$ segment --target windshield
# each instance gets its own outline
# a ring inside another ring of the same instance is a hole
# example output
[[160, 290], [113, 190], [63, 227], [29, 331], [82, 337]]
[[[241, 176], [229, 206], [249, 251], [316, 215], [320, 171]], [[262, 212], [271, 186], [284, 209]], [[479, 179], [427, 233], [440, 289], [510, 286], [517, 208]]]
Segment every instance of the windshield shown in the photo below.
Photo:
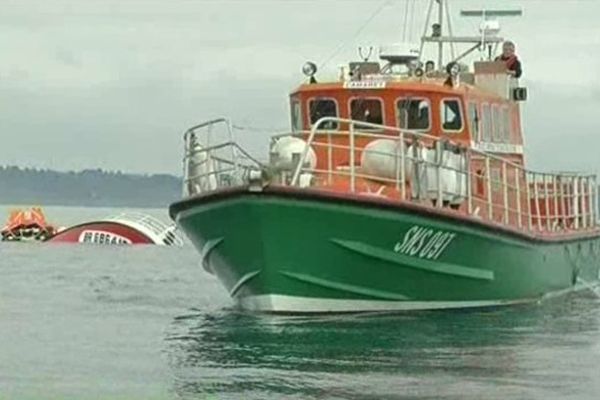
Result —
[[398, 100], [396, 104], [398, 119], [398, 126], [403, 129], [424, 131], [428, 131], [430, 128], [430, 104], [428, 99], [409, 98], [411, 99], [404, 99]]

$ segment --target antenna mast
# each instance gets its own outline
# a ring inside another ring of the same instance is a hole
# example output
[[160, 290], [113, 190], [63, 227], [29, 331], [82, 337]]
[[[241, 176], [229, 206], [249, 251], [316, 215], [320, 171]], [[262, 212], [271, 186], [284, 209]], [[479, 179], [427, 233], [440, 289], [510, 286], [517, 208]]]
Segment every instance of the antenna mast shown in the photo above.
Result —
[[[444, 0], [437, 0], [439, 4], [438, 9], [438, 19], [439, 31], [440, 37], [443, 37], [443, 30], [444, 4]], [[438, 68], [441, 70], [443, 66], [443, 44], [444, 42], [440, 40], [438, 44]], [[430, 0], [433, 2], [434, 0]]]
[[[448, 5], [448, 0], [430, 0], [423, 34], [419, 51], [419, 60], [422, 62], [424, 47], [426, 43], [437, 43], [438, 51], [438, 69], [443, 70], [445, 65], [444, 62], [444, 44], [449, 42], [452, 46], [456, 43], [472, 45], [471, 47], [459, 55], [454, 55], [454, 47], [451, 52], [452, 62], [457, 62], [476, 50], [484, 51], [488, 46], [490, 51], [487, 58], [492, 59], [491, 46], [500, 44], [505, 40], [501, 37], [497, 36], [500, 31], [500, 25], [498, 20], [493, 18], [501, 17], [522, 16], [522, 9], [508, 10], [462, 10], [460, 15], [464, 17], [478, 17], [483, 18], [480, 27], [480, 35], [474, 36], [454, 36], [450, 24], [451, 18]], [[433, 8], [436, 3], [438, 7], [437, 17], [437, 22], [431, 26], [431, 32], [428, 36], [428, 31], [432, 16]], [[445, 16], [449, 26], [444, 30], [444, 20]], [[447, 32], [446, 37], [443, 31]]]

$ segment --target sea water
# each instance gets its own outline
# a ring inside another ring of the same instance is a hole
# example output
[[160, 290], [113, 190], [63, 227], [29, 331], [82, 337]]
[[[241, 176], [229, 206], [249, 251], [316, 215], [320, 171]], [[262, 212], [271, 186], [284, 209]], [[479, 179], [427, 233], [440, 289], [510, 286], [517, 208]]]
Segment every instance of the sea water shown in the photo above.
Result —
[[[190, 245], [182, 248], [0, 243], [0, 399], [517, 399], [600, 399], [600, 301], [597, 296], [586, 292], [532, 305], [484, 310], [324, 316], [270, 316], [237, 311], [216, 279], [202, 270], [197, 253]], [[66, 225], [116, 213], [122, 210], [47, 207], [48, 219]], [[154, 216], [168, 220], [165, 210], [145, 210]], [[6, 208], [0, 208], [0, 216], [6, 215]]]

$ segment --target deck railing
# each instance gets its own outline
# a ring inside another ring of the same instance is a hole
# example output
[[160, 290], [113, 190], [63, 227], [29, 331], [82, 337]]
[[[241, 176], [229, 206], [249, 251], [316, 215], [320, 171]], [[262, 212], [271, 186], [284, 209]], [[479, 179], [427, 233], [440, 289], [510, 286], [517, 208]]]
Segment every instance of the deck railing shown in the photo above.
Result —
[[[384, 196], [392, 200], [417, 203], [428, 207], [443, 208], [459, 213], [529, 231], [550, 232], [584, 230], [597, 227], [598, 214], [598, 193], [596, 176], [572, 173], [549, 173], [529, 171], [516, 161], [454, 143], [447, 139], [429, 135], [416, 131], [332, 117], [325, 117], [316, 122], [311, 130], [277, 135], [272, 138], [272, 151], [278, 141], [290, 136], [302, 139], [301, 151], [297, 147], [283, 159], [272, 156], [270, 165], [261, 164], [234, 141], [231, 123], [225, 119], [212, 120], [185, 131], [184, 180], [184, 197], [248, 183], [253, 172], [266, 172], [273, 184], [315, 188], [372, 196]], [[213, 129], [218, 126], [224, 128], [224, 137], [215, 135]], [[338, 130], [324, 129], [327, 123], [337, 123]], [[310, 157], [312, 152], [317, 153], [316, 161]]]
[[[332, 117], [325, 117], [316, 122], [310, 132], [296, 133], [292, 135], [305, 138], [307, 145], [297, 159], [296, 167], [289, 182], [293, 186], [301, 186], [302, 175], [310, 175], [319, 187], [334, 187], [342, 176], [348, 183], [347, 191], [369, 195], [381, 195], [386, 191], [386, 196], [403, 201], [412, 201], [438, 208], [447, 207], [475, 217], [528, 230], [549, 232], [586, 229], [596, 227], [598, 204], [597, 182], [595, 175], [567, 173], [549, 173], [529, 171], [513, 161], [488, 153], [454, 144], [445, 139], [415, 131]], [[388, 169], [385, 174], [373, 173], [361, 161], [366, 161], [365, 155], [378, 158], [380, 162], [387, 163]], [[311, 166], [307, 159], [311, 148], [321, 155], [326, 154], [326, 161], [321, 160], [317, 166]], [[323, 130], [323, 125], [334, 122], [339, 127], [348, 127], [345, 131]], [[386, 141], [391, 151], [382, 151], [372, 146], [375, 141]], [[348, 162], [343, 165], [339, 163], [341, 159]]]
[[[233, 131], [231, 122], [224, 118], [220, 118], [202, 123], [187, 130], [184, 135], [185, 146], [183, 164], [183, 196], [185, 197], [230, 186], [242, 185], [247, 182], [247, 178], [251, 171], [259, 171], [265, 168], [260, 162], [256, 160], [236, 143], [233, 139]], [[214, 128], [219, 126], [226, 129], [218, 133]]]

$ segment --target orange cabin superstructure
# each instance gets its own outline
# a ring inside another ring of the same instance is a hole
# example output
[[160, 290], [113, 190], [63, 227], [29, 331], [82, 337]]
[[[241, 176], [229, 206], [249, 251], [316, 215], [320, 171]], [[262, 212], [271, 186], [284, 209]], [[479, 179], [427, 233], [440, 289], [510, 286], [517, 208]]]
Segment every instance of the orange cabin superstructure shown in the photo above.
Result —
[[[523, 136], [519, 103], [510, 97], [476, 84], [476, 78], [467, 83], [448, 85], [440, 78], [408, 78], [393, 80], [365, 80], [354, 83], [347, 80], [336, 82], [303, 84], [290, 95], [291, 129], [306, 138], [316, 122], [323, 117], [333, 117], [397, 128], [439, 139], [464, 149], [471, 149], [492, 155], [512, 166], [508, 168], [501, 161], [492, 164], [484, 157], [470, 157], [468, 165], [473, 202], [469, 207], [476, 207], [479, 215], [490, 220], [515, 226], [530, 224], [545, 226], [559, 215], [568, 215], [571, 210], [590, 209], [584, 200], [575, 205], [567, 193], [574, 191], [572, 185], [564, 182], [531, 182], [524, 170]], [[316, 171], [348, 168], [350, 163], [349, 146], [349, 125], [332, 121], [316, 131], [312, 146], [316, 156]], [[357, 135], [354, 140], [354, 165], [360, 168], [361, 151], [374, 139], [366, 135]], [[388, 182], [380, 186], [379, 192], [390, 198], [402, 199], [398, 185]], [[338, 176], [325, 185], [344, 192], [348, 187], [348, 180]], [[398, 132], [353, 125], [355, 129], [380, 135], [398, 136]], [[551, 201], [545, 201], [545, 195], [566, 192], [565, 200], [558, 201], [558, 194]], [[358, 179], [367, 192], [371, 192], [372, 182], [368, 179]], [[406, 179], [404, 191], [416, 191]], [[512, 190], [502, 190], [498, 182], [511, 186]], [[467, 205], [463, 203], [455, 209], [466, 211]], [[511, 80], [506, 79], [507, 89]], [[564, 217], [559, 224], [566, 224]]]
[[[512, 162], [523, 165], [523, 142], [520, 118], [520, 109], [518, 103], [504, 99], [492, 93], [488, 93], [472, 85], [465, 85], [455, 88], [444, 86], [442, 80], [431, 80], [386, 82], [384, 87], [372, 89], [357, 89], [347, 88], [343, 82], [303, 85], [290, 96], [292, 131], [309, 131], [314, 123], [321, 117], [337, 117], [413, 130], [436, 137], [446, 138], [452, 143], [500, 154]], [[403, 121], [401, 113], [409, 112], [419, 107], [420, 116]], [[344, 127], [334, 127], [322, 130], [343, 132]], [[337, 140], [346, 143], [347, 139], [342, 135], [336, 135]], [[446, 117], [450, 112], [456, 119], [451, 121]], [[322, 163], [325, 157], [317, 157]]]

